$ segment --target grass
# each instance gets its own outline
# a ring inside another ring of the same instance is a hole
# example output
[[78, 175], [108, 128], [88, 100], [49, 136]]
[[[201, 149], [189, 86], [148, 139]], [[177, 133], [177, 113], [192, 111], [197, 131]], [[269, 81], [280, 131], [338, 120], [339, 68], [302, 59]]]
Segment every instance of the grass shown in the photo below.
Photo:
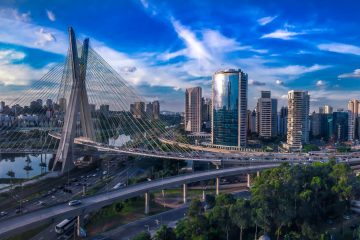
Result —
[[18, 235], [9, 238], [6, 240], [26, 240], [30, 239], [38, 234], [42, 231], [46, 229], [46, 228], [50, 226], [50, 224], [45, 224], [38, 227], [22, 233]]
[[[144, 212], [144, 197], [137, 197], [127, 201], [123, 201], [123, 207], [119, 213], [115, 209], [115, 203], [111, 205], [100, 210], [91, 216], [90, 221], [87, 223], [86, 228], [90, 236], [93, 236], [102, 232], [107, 231], [116, 227], [120, 225], [126, 224], [142, 218], [146, 216]], [[168, 208], [164, 208], [156, 203], [152, 202], [150, 204], [150, 215], [156, 214], [168, 210]]]

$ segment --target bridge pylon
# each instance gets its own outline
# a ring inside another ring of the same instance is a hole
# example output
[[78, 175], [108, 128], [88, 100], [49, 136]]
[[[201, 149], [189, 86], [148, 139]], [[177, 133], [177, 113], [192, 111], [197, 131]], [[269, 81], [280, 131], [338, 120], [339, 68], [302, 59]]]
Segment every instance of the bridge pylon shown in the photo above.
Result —
[[58, 148], [52, 170], [57, 171], [59, 170], [63, 173], [69, 171], [74, 168], [74, 158], [73, 160], [74, 143], [78, 113], [80, 112], [80, 124], [82, 129], [83, 137], [87, 138], [91, 140], [95, 140], [95, 133], [90, 111], [86, 86], [86, 73], [89, 43], [89, 39], [84, 40], [82, 48], [81, 58], [78, 56], [76, 40], [75, 34], [73, 29], [69, 26], [69, 56], [72, 84], [69, 100], [66, 109], [59, 147]]

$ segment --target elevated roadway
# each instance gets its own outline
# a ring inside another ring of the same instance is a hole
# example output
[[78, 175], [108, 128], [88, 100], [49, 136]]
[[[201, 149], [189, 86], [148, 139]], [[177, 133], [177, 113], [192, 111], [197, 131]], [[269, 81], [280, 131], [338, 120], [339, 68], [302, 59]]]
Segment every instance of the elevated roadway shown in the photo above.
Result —
[[65, 218], [83, 215], [101, 208], [119, 200], [122, 200], [148, 193], [150, 191], [159, 190], [193, 182], [235, 175], [260, 171], [279, 166], [279, 164], [269, 164], [265, 165], [262, 165], [215, 170], [172, 177], [151, 181], [129, 186], [121, 189], [95, 195], [81, 199], [82, 204], [77, 206], [69, 206], [65, 203], [41, 209], [21, 215], [8, 218], [0, 221], [0, 239], [16, 235], [24, 231], [49, 223], [53, 223], [61, 220]]

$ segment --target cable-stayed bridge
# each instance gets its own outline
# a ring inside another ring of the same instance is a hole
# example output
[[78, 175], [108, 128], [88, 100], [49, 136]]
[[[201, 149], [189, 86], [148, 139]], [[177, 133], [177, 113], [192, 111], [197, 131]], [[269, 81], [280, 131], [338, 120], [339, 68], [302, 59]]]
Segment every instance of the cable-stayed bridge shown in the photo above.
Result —
[[[181, 134], [177, 133], [175, 129], [166, 126], [159, 118], [144, 110], [145, 99], [129, 84], [98, 54], [90, 46], [88, 38], [81, 42], [76, 39], [73, 29], [69, 27], [69, 49], [64, 62], [53, 66], [50, 71], [32, 85], [10, 104], [14, 110], [9, 113], [9, 120], [2, 123], [0, 130], [0, 153], [40, 153], [44, 152], [57, 153], [51, 170], [64, 172], [73, 169], [76, 156], [93, 150], [142, 156], [182, 160], [206, 161], [220, 164], [220, 159], [202, 155], [199, 151], [175, 143], [178, 138], [186, 143]], [[167, 139], [176, 144], [168, 144], [160, 139]], [[130, 108], [135, 104], [140, 105], [136, 110]], [[48, 99], [44, 108], [42, 103], [43, 99]]]
[[[168, 126], [156, 116], [145, 110], [145, 99], [112, 68], [102, 57], [91, 48], [88, 38], [81, 42], [76, 39], [73, 29], [69, 27], [69, 49], [64, 62], [52, 66], [51, 70], [39, 80], [32, 83], [30, 89], [25, 90], [8, 105], [13, 106], [4, 119], [0, 119], [0, 153], [56, 153], [52, 169], [64, 172], [70, 170], [74, 167], [74, 161], [80, 156], [96, 152], [116, 154], [120, 153], [138, 156], [183, 160], [205, 161], [217, 164], [228, 163], [232, 164], [257, 163], [274, 163], [288, 161], [304, 161], [309, 159], [304, 156], [297, 156], [293, 154], [274, 154], [266, 159], [271, 154], [259, 153], [223, 154], [209, 153], [201, 147], [189, 144], [184, 136], [177, 129]], [[41, 102], [46, 99], [46, 106]]]

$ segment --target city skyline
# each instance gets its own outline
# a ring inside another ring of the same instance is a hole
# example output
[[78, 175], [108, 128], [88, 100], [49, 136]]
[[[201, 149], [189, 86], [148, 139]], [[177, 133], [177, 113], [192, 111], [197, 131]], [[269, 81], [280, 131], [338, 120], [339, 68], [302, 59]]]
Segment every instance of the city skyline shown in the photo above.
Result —
[[[247, 2], [238, 6], [230, 0], [219, 6], [215, 4], [204, 4], [192, 1], [178, 5], [176, 1], [165, 3], [155, 1], [125, 1], [113, 8], [111, 2], [104, 3], [99, 10], [94, 3], [88, 3], [83, 15], [92, 16], [98, 21], [92, 21], [87, 17], [75, 14], [84, 3], [32, 3], [2, 2], [0, 14], [1, 22], [0, 63], [0, 81], [3, 85], [1, 94], [8, 99], [38, 80], [54, 64], [63, 61], [66, 53], [66, 30], [68, 25], [73, 25], [80, 33], [80, 38], [91, 37], [91, 45], [129, 82], [134, 85], [150, 101], [159, 100], [166, 110], [179, 109], [183, 104], [183, 95], [186, 87], [194, 87], [200, 85], [204, 91], [204, 96], [210, 96], [212, 74], [217, 70], [227, 68], [240, 68], [249, 74], [249, 109], [253, 109], [256, 104], [258, 92], [262, 90], [271, 90], [274, 98], [279, 98], [279, 106], [286, 106], [286, 97], [289, 90], [308, 90], [311, 97], [311, 111], [327, 103], [335, 108], [346, 108], [347, 99], [356, 98], [358, 89], [355, 79], [360, 77], [357, 63], [359, 59], [360, 51], [356, 43], [358, 37], [353, 35], [353, 27], [358, 18], [356, 14], [351, 14], [357, 3], [324, 5], [318, 2], [306, 1], [301, 3], [301, 7], [307, 9], [300, 14], [298, 4], [281, 1], [276, 5], [268, 4], [263, 0], [255, 4]], [[109, 19], [100, 17], [104, 15], [111, 15], [111, 30]], [[186, 10], [200, 8], [204, 10], [195, 12]], [[65, 13], [61, 10], [62, 6], [70, 10]], [[230, 8], [237, 10], [231, 13], [227, 10]]]

